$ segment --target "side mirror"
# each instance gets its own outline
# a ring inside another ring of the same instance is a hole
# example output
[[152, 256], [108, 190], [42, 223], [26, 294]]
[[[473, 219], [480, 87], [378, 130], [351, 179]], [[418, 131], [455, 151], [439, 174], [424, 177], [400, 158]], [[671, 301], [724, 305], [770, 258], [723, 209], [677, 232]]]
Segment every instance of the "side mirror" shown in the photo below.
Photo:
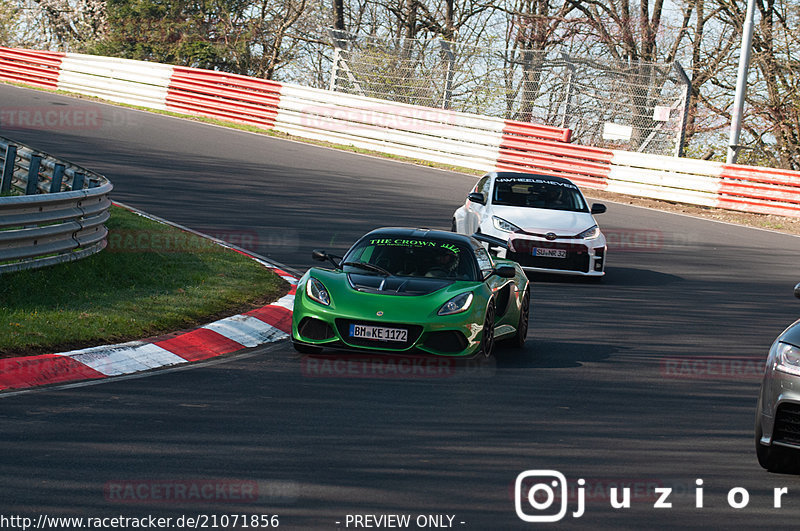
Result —
[[341, 257], [334, 255], [329, 254], [323, 250], [312, 250], [312, 259], [316, 261], [323, 262], [328, 262], [332, 264], [336, 269], [340, 269], [340, 264], [336, 261], [341, 259]]
[[800, 298], [800, 283], [796, 285], [794, 289], [794, 293], [795, 297]]
[[468, 195], [468, 200], [474, 203], [478, 203], [482, 205], [486, 205], [486, 200], [483, 194], [478, 192], [473, 192]]
[[516, 271], [513, 266], [505, 265], [501, 265], [495, 269], [494, 273], [498, 276], [502, 278], [514, 278], [516, 275]]
[[603, 204], [598, 203], [594, 203], [591, 207], [591, 214], [601, 214], [606, 212], [607, 210], [606, 206]]
[[504, 249], [508, 249], [508, 241], [487, 234], [481, 233], [476, 233], [471, 236], [479, 241], [487, 244], [491, 247], [500, 247]]

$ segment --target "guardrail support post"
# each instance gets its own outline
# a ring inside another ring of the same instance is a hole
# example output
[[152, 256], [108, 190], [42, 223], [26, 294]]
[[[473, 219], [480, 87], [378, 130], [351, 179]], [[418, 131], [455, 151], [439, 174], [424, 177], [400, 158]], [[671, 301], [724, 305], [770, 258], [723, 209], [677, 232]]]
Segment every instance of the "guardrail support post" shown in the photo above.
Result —
[[674, 156], [677, 157], [683, 157], [687, 123], [690, 106], [692, 88], [691, 81], [678, 61], [674, 61], [673, 66], [684, 86], [683, 103], [681, 122], [681, 127], [678, 136]]
[[57, 193], [61, 191], [62, 182], [65, 170], [65, 166], [62, 164], [55, 164], [54, 167], [49, 193]]
[[83, 173], [77, 173], [77, 171], [74, 175], [72, 185], [72, 191], [82, 190], [83, 188], [85, 177]]
[[26, 195], [35, 195], [38, 190], [39, 173], [42, 157], [38, 155], [30, 155], [30, 163], [26, 187]]
[[6, 193], [10, 192], [14, 171], [17, 151], [17, 147], [11, 144], [8, 144], [6, 150], [5, 158], [3, 168], [2, 175], [0, 175], [0, 193]]

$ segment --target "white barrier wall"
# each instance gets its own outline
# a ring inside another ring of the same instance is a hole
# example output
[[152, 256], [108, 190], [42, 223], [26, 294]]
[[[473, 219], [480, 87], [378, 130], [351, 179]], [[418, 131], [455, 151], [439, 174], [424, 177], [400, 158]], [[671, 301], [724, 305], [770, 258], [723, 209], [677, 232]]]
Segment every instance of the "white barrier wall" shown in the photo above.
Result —
[[502, 170], [532, 172], [568, 177], [583, 187], [685, 203], [767, 214], [778, 214], [800, 217], [800, 172], [627, 152], [570, 144], [570, 131], [566, 129], [391, 102], [226, 73], [115, 58], [0, 48], [0, 79], [95, 96], [112, 101], [163, 110], [206, 116], [284, 132], [292, 135], [479, 170]]
[[125, 59], [100, 57], [80, 54], [68, 54], [62, 59], [57, 89], [98, 97], [115, 102], [162, 110], [166, 110], [166, 97], [173, 72], [172, 66]]

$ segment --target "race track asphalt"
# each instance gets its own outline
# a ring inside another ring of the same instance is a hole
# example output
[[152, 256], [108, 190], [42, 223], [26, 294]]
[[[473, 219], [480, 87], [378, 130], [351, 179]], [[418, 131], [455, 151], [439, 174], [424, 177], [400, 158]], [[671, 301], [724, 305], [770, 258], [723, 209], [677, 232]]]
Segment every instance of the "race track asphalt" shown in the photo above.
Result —
[[[560, 525], [587, 528], [795, 527], [800, 511], [800, 478], [765, 473], [755, 461], [752, 429], [760, 372], [771, 340], [800, 314], [792, 288], [799, 279], [799, 238], [612, 203], [598, 221], [612, 240], [606, 280], [599, 284], [559, 278], [535, 278], [530, 336], [524, 351], [501, 351], [493, 362], [460, 366], [418, 366], [408, 373], [391, 357], [381, 363], [357, 357], [301, 358], [285, 342], [187, 368], [91, 385], [6, 396], [0, 404], [0, 516], [179, 516], [278, 514], [283, 529], [353, 529], [346, 515], [451, 515], [455, 529], [531, 529], [515, 513], [514, 479], [525, 470], [558, 470], [567, 478], [569, 511]], [[66, 126], [24, 127], [0, 121], [0, 133], [106, 175], [115, 184], [114, 199], [201, 231], [218, 235], [301, 271], [311, 266], [310, 249], [343, 250], [366, 230], [386, 224], [449, 228], [451, 213], [463, 200], [476, 178], [25, 89], [0, 85], [0, 114], [57, 110]], [[631, 488], [631, 508], [611, 509], [610, 488]], [[750, 495], [746, 508], [732, 509], [727, 495], [738, 487]], [[654, 508], [656, 489], [671, 489], [670, 508]], [[788, 487], [781, 508], [773, 508], [773, 488]], [[175, 494], [211, 485], [202, 499]], [[88, 114], [99, 118], [79, 127], [76, 116]], [[573, 518], [582, 491], [586, 514]], [[703, 508], [697, 508], [698, 479], [702, 480]], [[541, 514], [521, 500], [527, 514]]]

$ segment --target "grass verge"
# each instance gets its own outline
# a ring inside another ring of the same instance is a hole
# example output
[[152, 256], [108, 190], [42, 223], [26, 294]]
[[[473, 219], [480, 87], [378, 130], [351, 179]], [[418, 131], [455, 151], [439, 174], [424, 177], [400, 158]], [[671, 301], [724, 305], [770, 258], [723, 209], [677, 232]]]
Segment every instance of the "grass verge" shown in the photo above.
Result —
[[288, 291], [288, 283], [256, 262], [234, 251], [212, 244], [207, 240], [164, 224], [155, 222], [119, 207], [112, 207], [109, 222], [109, 246], [104, 251], [82, 260], [46, 268], [0, 275], [0, 357], [37, 354], [143, 338], [191, 327], [271, 302]]

